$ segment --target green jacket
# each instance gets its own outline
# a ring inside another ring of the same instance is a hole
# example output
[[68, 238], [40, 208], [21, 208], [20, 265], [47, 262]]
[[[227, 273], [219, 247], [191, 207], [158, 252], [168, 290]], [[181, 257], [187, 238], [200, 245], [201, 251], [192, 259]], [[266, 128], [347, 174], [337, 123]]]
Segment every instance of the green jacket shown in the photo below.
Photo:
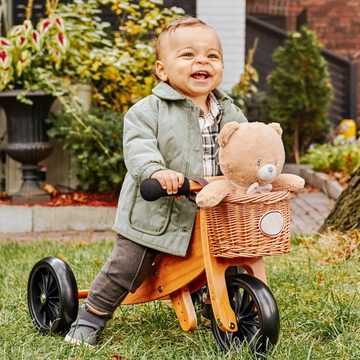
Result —
[[[114, 229], [118, 233], [135, 242], [160, 251], [185, 257], [192, 232], [197, 206], [184, 198], [177, 200], [173, 197], [165, 197], [153, 202], [148, 202], [142, 199], [139, 192], [139, 188], [142, 181], [148, 178], [156, 171], [163, 169], [170, 169], [183, 173], [188, 179], [203, 176], [203, 155], [202, 142], [197, 113], [193, 102], [178, 93], [166, 83], [161, 83], [153, 89], [153, 94], [143, 99], [130, 108], [124, 119], [124, 126], [123, 137], [125, 164], [128, 170], [120, 193]], [[218, 99], [223, 110], [222, 117], [220, 121], [220, 129], [226, 123], [232, 121], [243, 122], [247, 121], [242, 112], [232, 103], [232, 99], [220, 91], [215, 89], [214, 94]]]

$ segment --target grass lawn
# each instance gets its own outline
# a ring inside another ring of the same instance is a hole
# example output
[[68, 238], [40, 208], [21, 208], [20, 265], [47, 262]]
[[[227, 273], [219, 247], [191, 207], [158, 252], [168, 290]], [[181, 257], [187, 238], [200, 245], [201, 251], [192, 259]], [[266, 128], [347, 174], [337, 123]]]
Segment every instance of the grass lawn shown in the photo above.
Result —
[[[261, 355], [251, 356], [245, 348], [239, 353], [226, 356], [220, 351], [213, 337], [212, 332], [200, 324], [197, 330], [188, 334], [182, 332], [177, 322], [175, 314], [168, 302], [158, 302], [141, 305], [120, 307], [104, 332], [100, 343], [96, 350], [73, 346], [64, 342], [61, 336], [44, 336], [37, 333], [28, 313], [27, 302], [27, 281], [30, 270], [37, 260], [48, 255], [61, 257], [70, 264], [76, 276], [79, 288], [88, 288], [89, 284], [111, 252], [113, 241], [91, 243], [67, 242], [52, 242], [45, 240], [31, 243], [0, 243], [0, 346], [3, 359], [147, 359], [264, 359]], [[292, 238], [292, 250], [290, 254], [266, 259], [267, 274], [270, 287], [277, 301], [281, 318], [281, 334], [278, 344], [266, 359], [292, 360], [305, 359], [360, 359], [360, 309], [359, 236], [352, 240], [329, 236], [325, 238]]]

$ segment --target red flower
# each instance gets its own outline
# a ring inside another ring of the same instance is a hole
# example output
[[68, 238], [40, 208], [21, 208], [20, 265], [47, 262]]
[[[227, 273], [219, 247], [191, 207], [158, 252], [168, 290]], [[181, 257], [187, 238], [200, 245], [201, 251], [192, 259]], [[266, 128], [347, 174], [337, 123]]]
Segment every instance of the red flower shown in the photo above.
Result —
[[35, 30], [33, 30], [32, 35], [32, 41], [35, 47], [35, 48], [39, 50], [40, 48], [40, 37], [39, 33]]
[[9, 30], [9, 36], [12, 37], [16, 36], [22, 33], [24, 29], [22, 25], [17, 25], [13, 27]]
[[52, 22], [50, 19], [45, 19], [41, 21], [39, 25], [39, 31], [41, 35], [43, 35], [51, 28], [53, 23]]
[[65, 30], [64, 22], [62, 18], [60, 17], [56, 17], [55, 16], [54, 21], [59, 30], [62, 32]]
[[67, 38], [65, 34], [63, 33], [58, 33], [56, 39], [57, 37], [57, 42], [60, 50], [64, 53], [66, 52], [67, 44]]
[[27, 39], [23, 36], [22, 35], [16, 38], [16, 42], [18, 46], [18, 47], [23, 48], [27, 43]]
[[12, 47], [12, 45], [6, 38], [0, 37], [0, 46], [4, 48], [11, 47]]
[[11, 64], [9, 64], [11, 60], [9, 55], [7, 51], [5, 50], [0, 50], [0, 68], [4, 71], [3, 69], [9, 68], [7, 67]]
[[33, 28], [32, 24], [30, 20], [25, 20], [23, 23], [24, 31], [25, 29], [25, 34], [28, 35], [32, 29]]
[[8, 56], [6, 51], [2, 50], [0, 50], [0, 59], [3, 63], [6, 59], [7, 57]]

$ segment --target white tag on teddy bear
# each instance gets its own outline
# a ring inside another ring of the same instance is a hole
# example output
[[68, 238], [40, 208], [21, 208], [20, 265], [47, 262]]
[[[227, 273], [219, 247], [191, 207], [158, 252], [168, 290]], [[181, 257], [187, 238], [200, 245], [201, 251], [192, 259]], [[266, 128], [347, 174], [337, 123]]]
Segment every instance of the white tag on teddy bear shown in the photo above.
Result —
[[262, 216], [259, 222], [259, 227], [261, 231], [264, 235], [274, 237], [280, 234], [284, 227], [284, 223], [285, 223], [283, 214], [279, 211], [272, 211], [268, 212]]

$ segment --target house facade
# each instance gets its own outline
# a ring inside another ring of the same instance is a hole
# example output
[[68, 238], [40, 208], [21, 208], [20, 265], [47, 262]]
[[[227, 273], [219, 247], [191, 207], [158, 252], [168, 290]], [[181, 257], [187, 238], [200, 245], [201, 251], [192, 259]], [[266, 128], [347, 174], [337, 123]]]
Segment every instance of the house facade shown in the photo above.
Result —
[[[288, 31], [294, 31], [303, 24], [305, 24], [316, 33], [320, 41], [325, 48], [344, 58], [346, 58], [354, 62], [357, 68], [357, 79], [355, 79], [357, 86], [357, 113], [360, 114], [360, 21], [358, 15], [360, 12], [360, 1], [354, 0], [349, 1], [327, 0], [247, 0], [246, 4], [247, 8], [247, 14], [252, 15], [273, 25], [278, 26]], [[356, 120], [359, 128], [360, 126], [360, 119], [359, 114]]]
[[[245, 51], [245, 24], [246, 4], [246, 0], [223, 0], [220, 2], [216, 0], [165, 0], [163, 5], [181, 7], [189, 14], [197, 17], [203, 20], [215, 29], [219, 35], [223, 46], [225, 68], [223, 81], [221, 88], [226, 91], [230, 91], [232, 87], [239, 79], [244, 67]], [[75, 165], [68, 153], [62, 149], [60, 144], [54, 143], [54, 149], [51, 155], [43, 162], [46, 166], [47, 170], [47, 181], [53, 184], [59, 184], [73, 188], [76, 186], [76, 178], [73, 174]], [[20, 164], [11, 159], [2, 152], [3, 156], [0, 156], [0, 191], [5, 191], [10, 194], [14, 193], [18, 190], [21, 183], [21, 177]], [[7, 19], [1, 23], [13, 24], [21, 22], [24, 17], [27, 0], [0, 0], [0, 4], [3, 5], [0, 9], [0, 18]], [[6, 142], [6, 126], [5, 115], [0, 107], [0, 150]], [[45, 0], [34, 0], [33, 16], [35, 19], [43, 14]]]

